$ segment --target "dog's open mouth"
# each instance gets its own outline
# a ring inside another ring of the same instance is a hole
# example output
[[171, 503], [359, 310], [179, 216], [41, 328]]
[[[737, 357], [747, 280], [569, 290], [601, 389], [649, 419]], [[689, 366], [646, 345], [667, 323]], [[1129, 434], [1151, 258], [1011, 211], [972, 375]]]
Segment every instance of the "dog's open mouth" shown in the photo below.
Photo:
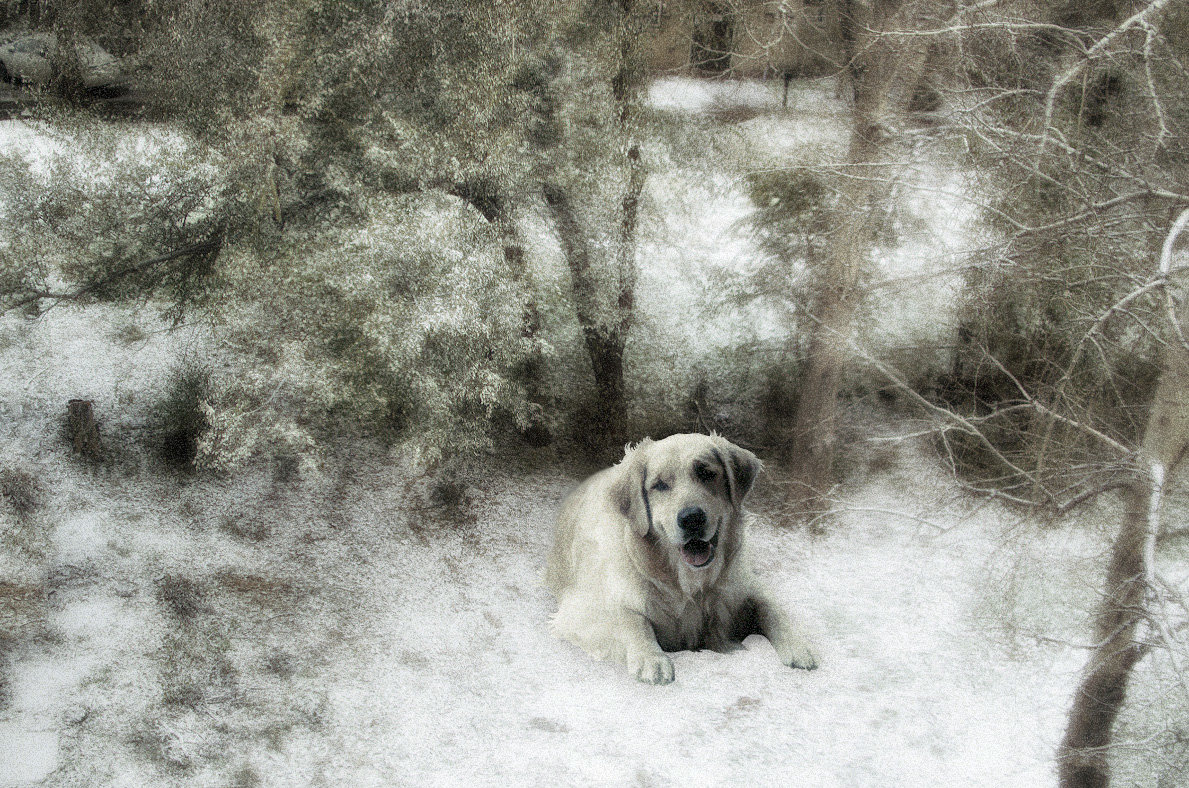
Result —
[[702, 567], [710, 564], [715, 555], [718, 538], [718, 533], [709, 541], [694, 539], [689, 540], [681, 546], [680, 551], [683, 560], [692, 567]]

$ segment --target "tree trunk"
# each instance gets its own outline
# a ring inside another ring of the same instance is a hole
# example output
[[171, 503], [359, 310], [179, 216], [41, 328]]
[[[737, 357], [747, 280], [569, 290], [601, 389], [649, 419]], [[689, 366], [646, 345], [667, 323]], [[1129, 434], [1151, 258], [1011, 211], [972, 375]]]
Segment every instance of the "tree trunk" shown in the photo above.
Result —
[[603, 308], [599, 278], [593, 267], [592, 253], [582, 226], [565, 190], [555, 184], [547, 184], [542, 191], [552, 216], [570, 273], [576, 313], [592, 368], [598, 402], [598, 423], [583, 425], [593, 445], [618, 446], [624, 442], [626, 414], [623, 355], [630, 321], [633, 293], [629, 282], [620, 286], [615, 300], [613, 320], [606, 320], [607, 309]]
[[[842, 19], [848, 67], [854, 98], [851, 137], [839, 192], [834, 234], [824, 261], [820, 289], [813, 307], [813, 324], [790, 444], [791, 468], [787, 505], [792, 514], [815, 525], [829, 508], [828, 494], [833, 484], [837, 444], [838, 393], [850, 356], [846, 347], [862, 297], [859, 287], [860, 275], [872, 251], [882, 211], [892, 185], [885, 162], [890, 120], [904, 110], [908, 102], [901, 84], [916, 84], [923, 69], [926, 49], [923, 43], [880, 37], [876, 31], [889, 28], [899, 6], [894, 2], [882, 3], [878, 19], [870, 4], [840, 0], [839, 12]], [[899, 20], [898, 24], [911, 28], [912, 20]], [[858, 33], [874, 37], [869, 42]]]
[[1095, 626], [1097, 647], [1086, 668], [1071, 709], [1068, 726], [1060, 748], [1059, 780], [1062, 788], [1105, 788], [1109, 783], [1108, 751], [1114, 722], [1123, 704], [1131, 670], [1144, 653], [1144, 648], [1134, 640], [1143, 615], [1145, 588], [1142, 553], [1148, 522], [1149, 487], [1138, 478], [1128, 487], [1126, 515], [1118, 537], [1113, 546], [1107, 575], [1106, 592]]
[[[1137, 471], [1127, 490], [1125, 517], [1112, 549], [1102, 601], [1096, 617], [1094, 649], [1074, 698], [1059, 755], [1060, 788], [1104, 788], [1110, 784], [1109, 751], [1115, 721], [1124, 702], [1131, 672], [1148, 647], [1135, 640], [1140, 624], [1148, 615], [1146, 599], [1152, 589], [1154, 550], [1160, 527], [1160, 507], [1166, 483], [1189, 449], [1189, 348], [1175, 337], [1165, 345], [1163, 373], [1156, 389], [1137, 462]], [[1174, 242], [1189, 220], [1189, 211], [1184, 211], [1165, 242], [1160, 269], [1168, 275]], [[1189, 324], [1189, 299], [1176, 318], [1181, 327]]]
[[1161, 379], [1147, 428], [1141, 459], [1151, 470], [1138, 472], [1126, 491], [1126, 509], [1121, 527], [1112, 548], [1103, 598], [1095, 620], [1095, 647], [1076, 692], [1059, 755], [1060, 788], [1104, 788], [1110, 784], [1109, 750], [1115, 721], [1125, 701], [1131, 671], [1149, 648], [1137, 640], [1138, 629], [1148, 614], [1146, 599], [1152, 579], [1150, 544], [1154, 545], [1159, 529], [1159, 515], [1164, 483], [1184, 455], [1189, 428], [1189, 407], [1185, 400], [1189, 378], [1189, 365], [1183, 361]]
[[[611, 25], [614, 67], [609, 79], [614, 106], [616, 131], [626, 155], [622, 163], [627, 178], [617, 209], [618, 226], [610, 228], [611, 244], [606, 253], [590, 241], [603, 235], [602, 231], [592, 233], [584, 225], [562, 179], [555, 177], [544, 184], [542, 192], [554, 224], [570, 273], [577, 317], [593, 373], [597, 403], [584, 417], [581, 427], [591, 456], [599, 456], [611, 449], [618, 451], [627, 440], [624, 352], [633, 316], [637, 269], [638, 215], [646, 174], [639, 146], [634, 140], [634, 124], [644, 72], [639, 53], [640, 22], [632, 0], [603, 0], [601, 9]], [[552, 102], [546, 102], [546, 126], [556, 126]], [[560, 132], [546, 136], [558, 139]]]
[[[833, 482], [833, 468], [837, 450], [838, 395], [841, 378], [849, 359], [846, 343], [858, 304], [859, 296], [854, 291], [854, 282], [835, 278], [833, 286], [821, 294], [815, 309], [816, 322], [811, 335], [806, 367], [800, 388], [800, 396], [793, 426], [790, 476], [789, 503], [796, 515], [812, 520], [829, 509], [828, 495]], [[846, 275], [846, 268], [856, 267], [861, 260], [850, 256], [859, 250], [852, 248], [848, 250], [834, 250], [830, 260], [840, 268], [837, 273]]]
[[833, 482], [837, 443], [838, 392], [850, 355], [846, 346], [862, 296], [858, 289], [859, 277], [872, 249], [882, 205], [890, 189], [881, 160], [885, 133], [879, 124], [870, 119], [867, 108], [856, 103], [856, 113], [834, 234], [826, 257], [821, 289], [813, 308], [814, 321], [791, 439], [791, 462], [788, 502], [794, 515], [813, 521], [829, 509], [828, 495]]
[[734, 14], [729, 3], [709, 1], [705, 1], [698, 4], [695, 11], [695, 24], [691, 35], [690, 62], [695, 71], [702, 74], [715, 75], [728, 73], [731, 67], [734, 32]]
[[100, 461], [103, 457], [103, 448], [101, 443], [97, 424], [93, 411], [93, 402], [89, 400], [73, 399], [68, 402], [68, 429], [74, 452], [91, 461]]

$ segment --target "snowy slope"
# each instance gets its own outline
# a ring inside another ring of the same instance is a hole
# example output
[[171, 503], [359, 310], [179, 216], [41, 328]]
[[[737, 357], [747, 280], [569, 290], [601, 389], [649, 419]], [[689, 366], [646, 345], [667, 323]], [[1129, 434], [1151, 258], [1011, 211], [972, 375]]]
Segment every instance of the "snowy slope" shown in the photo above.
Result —
[[[265, 467], [228, 481], [161, 475], [147, 459], [93, 470], [72, 459], [52, 426], [62, 398], [83, 392], [116, 413], [137, 411], [138, 397], [117, 397], [117, 389], [151, 392], [181, 339], [151, 332], [134, 344], [120, 338], [121, 312], [59, 310], [32, 324], [6, 317], [0, 407], [6, 444], [24, 447], [17, 460], [43, 480], [44, 506], [25, 524], [4, 508], [0, 582], [37, 590], [39, 600], [9, 654], [0, 726], [0, 785], [343, 785], [726, 784], [1035, 786], [1052, 783], [1052, 758], [1083, 651], [1063, 644], [1084, 642], [1085, 613], [1093, 603], [1105, 536], [1083, 526], [1049, 528], [1038, 543], [1034, 526], [958, 490], [921, 445], [909, 442], [855, 473], [826, 539], [778, 528], [769, 505], [774, 480], [760, 479], [751, 538], [756, 568], [817, 635], [824, 666], [812, 673], [784, 669], [765, 640], [752, 637], [738, 653], [677, 653], [677, 681], [668, 687], [640, 686], [621, 668], [595, 662], [546, 631], [553, 602], [540, 579], [556, 506], [579, 477], [548, 464], [511, 470], [495, 458], [472, 479], [472, 502], [458, 515], [434, 508], [402, 459], [362, 445], [334, 454], [317, 478], [285, 482]], [[84, 386], [67, 374], [77, 356], [95, 367]], [[43, 397], [33, 397], [26, 383], [40, 371]]]
[[[539, 580], [556, 505], [576, 478], [551, 471], [510, 475], [493, 466], [474, 494], [473, 518], [453, 522], [426, 508], [397, 459], [377, 455], [339, 467], [320, 484], [294, 488], [260, 474], [234, 483], [100, 479], [72, 465], [65, 468], [54, 503], [40, 517], [52, 536], [46, 555], [50, 640], [24, 645], [14, 660], [0, 772], [54, 785], [220, 785], [251, 774], [264, 785], [746, 784], [1035, 786], [1051, 782], [1052, 756], [1082, 652], [1008, 634], [1010, 627], [1036, 626], [1043, 599], [1004, 601], [996, 555], [1010, 547], [1007, 513], [988, 505], [975, 510], [918, 451], [906, 451], [901, 463], [855, 488], [829, 537], [816, 541], [758, 515], [751, 526], [756, 568], [815, 631], [824, 660], [818, 672], [788, 671], [763, 638], [750, 638], [739, 652], [676, 654], [677, 681], [666, 688], [639, 685], [621, 668], [596, 662], [546, 633], [553, 602]], [[194, 610], [180, 616], [165, 590], [180, 577], [199, 590]], [[1094, 538], [1063, 529], [1067, 551], [1094, 554]], [[1085, 610], [1093, 593], [1084, 585], [1074, 596]], [[1071, 638], [1069, 622], [1041, 634]], [[1081, 582], [1075, 561], [1062, 586]]]

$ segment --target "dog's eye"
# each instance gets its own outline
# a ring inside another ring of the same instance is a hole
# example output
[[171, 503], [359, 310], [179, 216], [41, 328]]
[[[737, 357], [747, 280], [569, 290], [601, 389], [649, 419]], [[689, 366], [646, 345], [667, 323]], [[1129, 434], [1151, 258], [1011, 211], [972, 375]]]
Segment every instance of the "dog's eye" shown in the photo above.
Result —
[[699, 482], [708, 483], [714, 480], [717, 476], [716, 471], [705, 465], [697, 465], [695, 468], [695, 474]]
[[658, 492], [662, 492], [666, 491], [670, 489], [670, 487], [667, 483], [660, 479], [657, 479], [651, 486], [651, 490]]

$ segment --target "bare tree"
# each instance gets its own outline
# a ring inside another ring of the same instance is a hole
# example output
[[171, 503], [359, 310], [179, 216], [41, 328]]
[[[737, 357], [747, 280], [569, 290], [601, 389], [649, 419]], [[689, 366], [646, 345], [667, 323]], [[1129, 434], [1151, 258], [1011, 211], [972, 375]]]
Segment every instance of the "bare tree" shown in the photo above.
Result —
[[[1146, 625], [1155, 641], [1171, 648], [1175, 647], [1167, 627], [1153, 612], [1151, 600], [1165, 593], [1156, 571], [1156, 544], [1161, 535], [1161, 506], [1167, 483], [1189, 449], [1189, 348], [1182, 330], [1189, 325], [1189, 300], [1184, 300], [1175, 321], [1177, 339], [1166, 343], [1162, 375], [1149, 412], [1148, 421], [1132, 475], [1125, 492], [1125, 514], [1110, 554], [1105, 587], [1095, 623], [1095, 646], [1077, 690], [1060, 750], [1060, 783], [1063, 788], [1096, 788], [1110, 784], [1110, 752], [1114, 723], [1124, 703], [1131, 671], [1152, 647], [1140, 634]], [[1166, 277], [1171, 273], [1174, 245], [1189, 220], [1189, 210], [1184, 210], [1174, 224], [1163, 247], [1159, 271]]]
[[[605, 129], [613, 144], [565, 137], [560, 98], [556, 95], [560, 82], [542, 86], [542, 114], [548, 130], [542, 135], [550, 148], [569, 147], [569, 156], [594, 156], [613, 170], [597, 174], [597, 180], [571, 166], [546, 165], [542, 191], [570, 272], [573, 302], [593, 375], [597, 405], [580, 416], [580, 431], [594, 454], [623, 445], [626, 439], [627, 404], [624, 377], [624, 353], [634, 315], [635, 289], [638, 270], [636, 258], [640, 203], [647, 174], [638, 138], [638, 107], [645, 74], [640, 52], [641, 14], [632, 0], [601, 0], [591, 4], [576, 26], [594, 34], [596, 44], [585, 57], [597, 81], [585, 89], [593, 90], [591, 107], [600, 107], [599, 94], [608, 89], [610, 98], [602, 117], [587, 122]], [[609, 183], [618, 193], [609, 205], [582, 206], [594, 194], [601, 201]]]
[[[974, 292], [996, 303], [994, 319], [977, 324], [963, 338], [981, 381], [968, 409], [921, 404], [943, 420], [943, 444], [954, 459], [955, 434], [986, 457], [985, 491], [1062, 514], [1109, 489], [1123, 488], [1124, 515], [1107, 563], [1104, 590], [1095, 616], [1093, 650], [1077, 689], [1060, 752], [1059, 773], [1063, 788], [1108, 785], [1117, 754], [1114, 731], [1134, 670], [1146, 654], [1161, 648], [1175, 661], [1184, 648], [1174, 634], [1185, 622], [1169, 616], [1167, 602], [1179, 593], [1161, 578], [1155, 563], [1163, 536], [1160, 513], [1166, 490], [1189, 445], [1189, 350], [1185, 330], [1189, 309], [1176, 283], [1183, 273], [1174, 263], [1175, 244], [1189, 221], [1184, 183], [1184, 51], [1168, 33], [1184, 23], [1166, 0], [1154, 0], [1122, 9], [1110, 4], [1054, 14], [1009, 5], [988, 16], [974, 4], [940, 30], [968, 58], [959, 125], [998, 173], [986, 211], [1002, 238], [972, 281]], [[1146, 386], [1148, 359], [1160, 374]], [[1160, 249], [1159, 264], [1152, 267], [1153, 247]]]
[[[841, 39], [849, 50], [847, 74], [855, 92], [851, 135], [834, 224], [818, 291], [810, 310], [813, 329], [793, 436], [791, 505], [804, 515], [829, 510], [840, 374], [858, 358], [870, 364], [936, 420], [939, 439], [962, 479], [960, 456], [980, 453], [989, 471], [978, 490], [1063, 514], [1108, 489], [1124, 488], [1125, 514], [1108, 562], [1105, 590], [1096, 615], [1094, 649], [1075, 698], [1060, 756], [1062, 786], [1106, 786], [1115, 751], [1113, 733], [1135, 665], [1154, 649], [1184, 653], [1175, 633], [1185, 622], [1169, 618], [1166, 601], [1178, 594], [1155, 569], [1165, 486], [1189, 447], [1189, 352], [1185, 330], [1189, 310], [1169, 288], [1179, 271], [1171, 265], [1173, 244], [1189, 220], [1183, 168], [1185, 50], [1169, 32], [1182, 28], [1185, 16], [1164, 0], [1122, 8], [1109, 4], [1064, 16], [1023, 3], [961, 3], [931, 18], [926, 5], [843, 3]], [[986, 165], [985, 213], [1000, 242], [979, 252], [970, 291], [998, 305], [998, 314], [961, 332], [955, 375], [977, 386], [963, 405], [943, 396], [940, 403], [913, 390], [903, 375], [859, 347], [851, 332], [863, 295], [859, 274], [871, 249], [879, 206], [889, 185], [889, 119], [910, 97], [928, 57], [940, 50], [960, 142]], [[899, 95], [879, 80], [901, 69]], [[1163, 239], [1161, 263], [1153, 272], [1151, 248]], [[1162, 371], [1146, 388], [1148, 359]]]
[[826, 498], [834, 481], [834, 464], [837, 452], [838, 395], [841, 378], [849, 363], [846, 341], [863, 297], [859, 280], [869, 261], [884, 202], [892, 186], [887, 172], [895, 118], [906, 108], [923, 66], [925, 51], [922, 42], [896, 33], [923, 29], [930, 21], [931, 2], [868, 2], [864, 0], [840, 0], [839, 16], [842, 21], [848, 73], [854, 96], [847, 156], [841, 171], [833, 233], [819, 273], [819, 289], [810, 308], [813, 325], [792, 434], [789, 504], [794, 513], [812, 517], [827, 508]]

